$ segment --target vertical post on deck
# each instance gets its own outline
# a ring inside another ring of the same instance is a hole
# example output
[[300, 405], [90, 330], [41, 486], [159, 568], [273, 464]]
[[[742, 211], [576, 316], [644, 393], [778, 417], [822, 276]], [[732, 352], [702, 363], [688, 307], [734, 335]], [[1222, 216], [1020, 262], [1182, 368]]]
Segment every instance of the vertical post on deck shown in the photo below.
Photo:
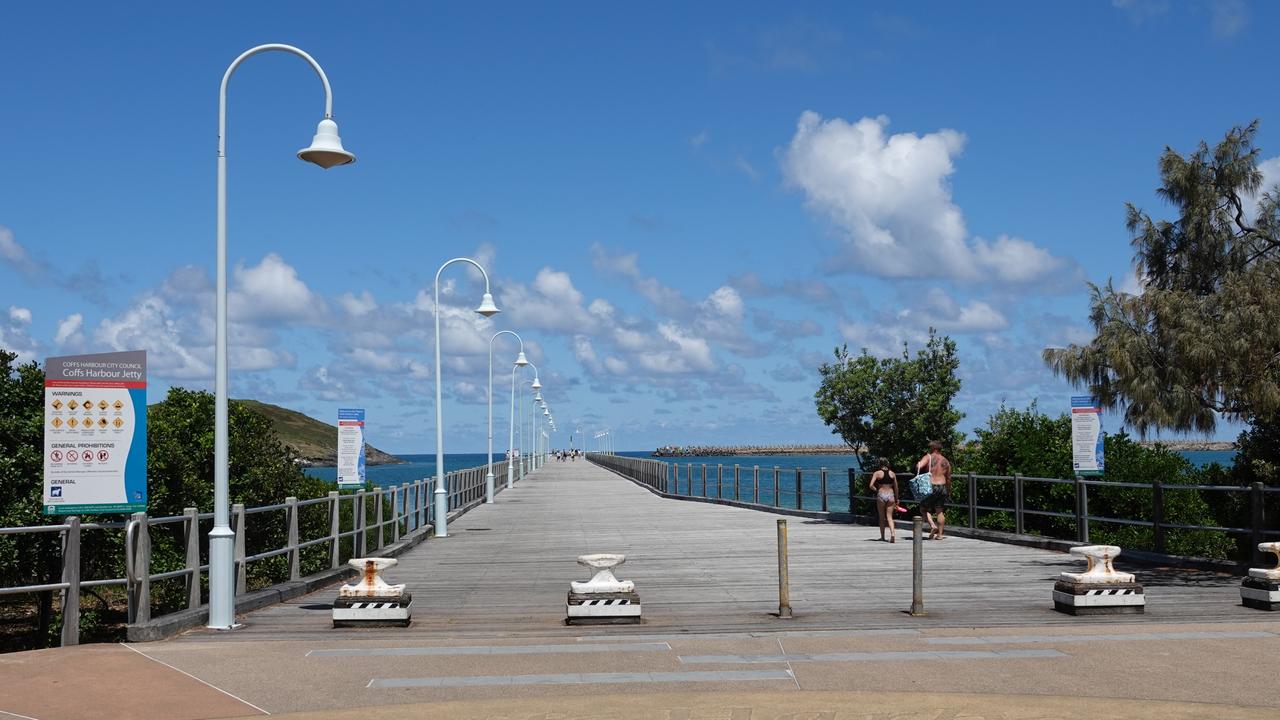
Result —
[[759, 470], [761, 469], [756, 464], [753, 468], [753, 504], [759, 504], [760, 476]]
[[820, 483], [821, 509], [823, 512], [827, 512], [829, 507], [828, 498], [828, 471], [826, 467], [822, 467], [820, 470]]
[[1077, 540], [1080, 542], [1089, 543], [1089, 538], [1088, 501], [1087, 486], [1081, 476], [1075, 476], [1075, 483], [1077, 494], [1076, 512], [1077, 528]]
[[185, 566], [189, 572], [186, 577], [188, 600], [188, 609], [197, 609], [201, 603], [201, 585], [199, 527], [199, 510], [194, 507], [186, 507], [183, 513], [185, 517], [184, 525], [186, 553]]
[[338, 491], [331, 491], [327, 492], [330, 526], [329, 541], [330, 557], [330, 569], [336, 569], [339, 564], [340, 550], [339, 546], [340, 534], [340, 504]]
[[1264, 503], [1264, 483], [1255, 481], [1251, 486], [1250, 496], [1251, 500], [1251, 534], [1252, 564], [1256, 566], [1264, 566], [1263, 552], [1257, 546], [1264, 541], [1265, 512]]
[[79, 516], [66, 517], [62, 541], [62, 582], [69, 585], [62, 592], [62, 613], [61, 646], [79, 645], [80, 600], [80, 554], [81, 524]]
[[803, 496], [802, 479], [802, 469], [798, 466], [796, 469], [796, 481], [795, 485], [796, 501], [796, 510], [803, 510], [802, 500]]
[[243, 594], [247, 591], [247, 563], [246, 556], [247, 518], [244, 504], [237, 503], [232, 505], [232, 519], [234, 523], [233, 563], [236, 569], [235, 592], [236, 597]]
[[774, 466], [773, 491], [773, 504], [776, 508], [780, 506], [780, 466]]
[[1153, 483], [1152, 490], [1152, 509], [1153, 543], [1155, 552], [1163, 554], [1166, 550], [1166, 541], [1163, 515], [1164, 503], [1163, 482], [1157, 478]]
[[912, 576], [913, 584], [913, 593], [910, 614], [914, 616], [921, 616], [926, 614], [924, 608], [922, 571], [923, 559], [923, 551], [922, 532], [923, 520], [917, 515], [913, 520], [913, 572]]
[[733, 499], [736, 501], [740, 499], [740, 465], [736, 464], [734, 466], [734, 486]]
[[146, 512], [137, 512], [130, 516], [136, 530], [136, 535], [133, 540], [133, 546], [125, 549], [127, 553], [132, 552], [132, 557], [126, 557], [126, 562], [131, 562], [133, 582], [127, 584], [127, 598], [128, 604], [127, 615], [129, 624], [144, 624], [150, 621], [150, 573], [151, 545], [149, 537], [149, 527]]
[[787, 521], [783, 519], [777, 519], [778, 580], [779, 584], [779, 602], [778, 617], [784, 619], [793, 618], [789, 597], [789, 567]]
[[977, 483], [975, 474], [971, 472], [967, 474], [968, 516], [968, 525], [971, 529], [976, 527], [977, 499]]
[[723, 464], [717, 464], [717, 498], [723, 498]]
[[1020, 473], [1014, 473], [1014, 501], [1015, 523], [1015, 534], [1022, 535], [1025, 527], [1023, 510], [1024, 502], [1024, 483]]
[[383, 546], [384, 534], [383, 532], [384, 528], [383, 524], [384, 516], [384, 489], [379, 486], [374, 492], [373, 496], [376, 504], [375, 515], [376, 537], [374, 543], [374, 550], [380, 550]]
[[300, 576], [299, 522], [298, 512], [299, 514], [298, 498], [290, 496], [285, 498], [287, 527], [287, 553], [290, 581], [298, 580]]

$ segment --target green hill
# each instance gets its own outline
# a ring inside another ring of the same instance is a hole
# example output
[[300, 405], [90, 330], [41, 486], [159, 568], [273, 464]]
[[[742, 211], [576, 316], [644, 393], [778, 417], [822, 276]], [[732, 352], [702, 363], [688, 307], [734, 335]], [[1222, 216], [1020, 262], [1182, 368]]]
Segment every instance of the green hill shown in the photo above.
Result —
[[[314, 419], [301, 413], [278, 406], [254, 400], [235, 400], [269, 417], [280, 440], [295, 450], [309, 465], [336, 465], [337, 445], [337, 427]], [[371, 465], [401, 463], [401, 459], [377, 449], [366, 443], [366, 464]]]

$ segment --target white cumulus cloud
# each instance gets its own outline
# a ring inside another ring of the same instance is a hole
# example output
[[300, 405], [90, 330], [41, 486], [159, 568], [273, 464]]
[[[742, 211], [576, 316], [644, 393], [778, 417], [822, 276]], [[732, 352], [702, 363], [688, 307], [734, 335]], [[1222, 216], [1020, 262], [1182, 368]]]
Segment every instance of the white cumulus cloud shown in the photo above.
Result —
[[889, 277], [946, 277], [962, 279], [990, 278], [1014, 282], [1028, 282], [1058, 268], [1063, 262], [1025, 240], [1003, 236], [992, 242], [968, 239], [963, 213], [953, 201], [950, 180], [965, 143], [965, 135], [949, 128], [922, 135], [910, 133], [887, 134], [889, 118], [882, 116], [850, 122], [839, 118], [825, 119], [809, 110], [799, 118], [795, 135], [780, 159], [787, 184], [804, 192], [808, 206], [836, 226], [844, 236], [847, 254], [835, 261], [840, 268]]

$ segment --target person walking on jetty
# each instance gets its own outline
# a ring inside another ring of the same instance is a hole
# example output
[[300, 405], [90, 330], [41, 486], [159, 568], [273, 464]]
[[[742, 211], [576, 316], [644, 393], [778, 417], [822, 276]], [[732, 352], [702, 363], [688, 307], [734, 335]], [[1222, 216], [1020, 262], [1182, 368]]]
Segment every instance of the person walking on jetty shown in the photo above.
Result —
[[877, 460], [877, 470], [872, 473], [868, 487], [876, 493], [877, 518], [879, 523], [881, 537], [881, 541], [885, 540], [886, 525], [889, 531], [889, 543], [896, 543], [895, 525], [893, 516], [898, 502], [898, 484], [896, 474], [890, 469], [888, 460], [882, 457]]
[[[930, 441], [929, 452], [919, 460], [916, 467], [917, 472], [928, 473], [931, 486], [931, 493], [921, 500], [920, 506], [925, 515], [930, 527], [930, 539], [943, 539], [945, 535], [945, 505], [949, 497], [951, 482], [951, 462], [941, 453], [942, 447], [940, 441]], [[937, 516], [936, 523], [934, 516], [935, 512]]]

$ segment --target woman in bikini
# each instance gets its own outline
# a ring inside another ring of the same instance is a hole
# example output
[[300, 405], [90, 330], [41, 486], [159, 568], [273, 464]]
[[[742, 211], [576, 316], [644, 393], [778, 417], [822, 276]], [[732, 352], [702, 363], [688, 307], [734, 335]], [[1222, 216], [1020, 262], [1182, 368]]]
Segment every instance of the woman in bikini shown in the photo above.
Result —
[[898, 500], [898, 485], [896, 475], [890, 470], [888, 460], [880, 457], [877, 462], [878, 469], [871, 475], [869, 488], [876, 493], [877, 518], [880, 525], [881, 541], [885, 540], [886, 525], [890, 534], [889, 543], [896, 543], [895, 526], [893, 516]]

